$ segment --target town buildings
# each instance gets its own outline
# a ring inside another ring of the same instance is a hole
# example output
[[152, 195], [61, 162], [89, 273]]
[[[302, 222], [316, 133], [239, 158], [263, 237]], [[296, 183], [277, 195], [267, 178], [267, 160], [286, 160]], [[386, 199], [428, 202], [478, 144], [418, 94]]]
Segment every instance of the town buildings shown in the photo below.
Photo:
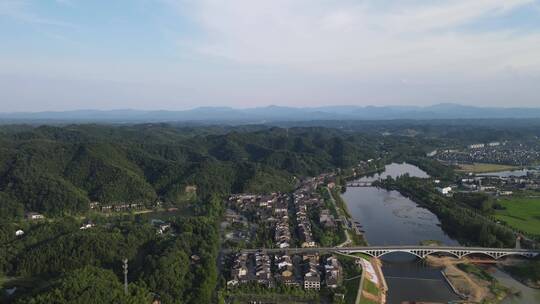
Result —
[[[273, 236], [269, 245], [265, 240], [265, 245], [275, 248], [285, 249], [293, 246], [308, 248], [317, 246], [313, 233], [313, 226], [315, 222], [322, 229], [336, 229], [337, 221], [318, 190], [321, 186], [332, 187], [336, 185], [333, 175], [324, 174], [313, 178], [302, 180], [291, 196], [283, 193], [259, 194], [239, 194], [231, 195], [226, 203], [227, 207], [225, 218], [230, 224], [238, 223], [242, 226], [255, 227], [258, 232], [262, 226], [272, 229]], [[341, 265], [336, 257], [330, 256], [321, 261], [318, 254], [295, 254], [291, 255], [284, 252], [278, 254], [268, 255], [262, 249], [254, 253], [240, 253], [232, 257], [230, 280], [226, 283], [231, 288], [238, 285], [248, 283], [256, 283], [266, 287], [272, 287], [278, 285], [291, 286], [311, 290], [320, 290], [322, 285], [326, 284], [330, 288], [336, 288], [341, 284], [342, 276]], [[256, 248], [260, 246], [253, 244]]]
[[324, 266], [325, 272], [325, 281], [326, 285], [330, 288], [336, 288], [341, 284], [342, 278], [342, 271], [343, 273], [342, 267], [338, 259], [334, 256], [331, 256], [326, 259], [326, 262]]

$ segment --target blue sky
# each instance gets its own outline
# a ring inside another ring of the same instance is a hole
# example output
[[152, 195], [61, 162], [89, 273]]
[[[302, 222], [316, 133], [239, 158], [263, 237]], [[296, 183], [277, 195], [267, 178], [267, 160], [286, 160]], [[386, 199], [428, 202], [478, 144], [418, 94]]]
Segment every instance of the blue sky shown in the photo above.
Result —
[[426, 105], [444, 102], [451, 102], [474, 105], [515, 106], [540, 106], [540, 2], [533, 0], [399, 0], [256, 0], [0, 0], [0, 112], [84, 109], [185, 109], [200, 106], [220, 106], [249, 107], [269, 105], [312, 106], [345, 104], [362, 105]]

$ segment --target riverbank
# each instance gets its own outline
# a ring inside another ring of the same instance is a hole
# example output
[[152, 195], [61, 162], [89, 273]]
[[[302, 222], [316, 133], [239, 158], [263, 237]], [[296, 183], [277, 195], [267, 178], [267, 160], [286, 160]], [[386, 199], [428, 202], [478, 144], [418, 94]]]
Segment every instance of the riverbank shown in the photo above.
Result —
[[502, 285], [487, 271], [479, 266], [471, 263], [465, 259], [458, 259], [451, 257], [446, 257], [428, 256], [425, 261], [431, 266], [441, 268], [443, 275], [451, 287], [457, 295], [468, 301], [475, 302], [499, 303], [506, 298], [515, 295], [512, 290]]
[[532, 261], [525, 261], [521, 263], [512, 265], [505, 265], [504, 270], [516, 280], [529, 287], [535, 289], [540, 289], [540, 260], [534, 260]]
[[343, 229], [347, 239], [344, 243], [341, 244], [337, 247], [351, 246], [358, 245], [363, 246], [367, 246], [369, 245], [365, 237], [355, 225], [354, 220], [348, 207], [342, 197], [340, 188], [335, 188], [331, 190], [327, 188], [329, 194], [332, 200], [341, 219], [342, 223], [341, 227]]
[[376, 258], [371, 258], [359, 257], [357, 261], [362, 270], [362, 277], [355, 304], [386, 304], [386, 294], [388, 290], [388, 287], [382, 271], [382, 264], [380, 260]]

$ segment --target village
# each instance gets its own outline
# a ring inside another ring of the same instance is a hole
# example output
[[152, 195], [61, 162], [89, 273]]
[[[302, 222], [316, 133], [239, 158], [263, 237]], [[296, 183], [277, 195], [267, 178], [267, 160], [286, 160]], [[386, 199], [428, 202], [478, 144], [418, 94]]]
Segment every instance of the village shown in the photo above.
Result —
[[443, 163], [454, 165], [478, 163], [483, 163], [500, 164], [512, 166], [529, 166], [534, 164], [534, 162], [540, 158], [540, 148], [537, 141], [531, 142], [499, 142], [477, 143], [469, 145], [465, 148], [452, 148], [435, 150], [427, 154], [428, 157], [432, 157]]
[[[304, 180], [291, 195], [279, 193], [274, 193], [269, 195], [247, 194], [240, 194], [232, 195], [227, 202], [228, 208], [226, 214], [227, 221], [232, 225], [239, 223], [247, 224], [251, 222], [260, 225], [268, 225], [272, 233], [272, 242], [263, 248], [284, 248], [294, 247], [311, 248], [319, 246], [313, 231], [313, 223], [324, 229], [337, 229], [341, 223], [340, 219], [336, 219], [335, 210], [326, 209], [325, 201], [318, 190], [322, 187], [335, 187], [335, 177], [331, 174], [324, 174], [317, 177]], [[285, 286], [301, 287], [306, 290], [320, 290], [323, 285], [329, 288], [336, 288], [341, 284], [343, 271], [339, 261], [334, 255], [321, 256], [317, 253], [305, 254], [289, 254], [285, 253], [269, 255], [262, 250], [255, 253], [237, 253], [233, 256], [231, 265], [230, 278], [227, 283], [229, 287], [256, 282], [268, 287], [274, 287], [278, 284]], [[258, 244], [254, 243], [252, 247], [256, 248]], [[245, 233], [245, 239], [250, 238]]]

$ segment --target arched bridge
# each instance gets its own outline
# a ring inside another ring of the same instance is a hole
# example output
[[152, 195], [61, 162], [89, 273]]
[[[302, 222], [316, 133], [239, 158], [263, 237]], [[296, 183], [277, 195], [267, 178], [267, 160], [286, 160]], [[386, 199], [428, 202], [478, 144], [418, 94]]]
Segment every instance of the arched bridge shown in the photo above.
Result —
[[253, 253], [260, 250], [269, 253], [276, 253], [283, 252], [291, 254], [297, 253], [332, 252], [338, 252], [346, 254], [363, 253], [375, 257], [380, 257], [389, 253], [400, 252], [412, 254], [422, 259], [432, 254], [442, 253], [451, 255], [457, 258], [462, 258], [474, 254], [482, 254], [497, 259], [507, 256], [514, 255], [530, 258], [536, 257], [540, 254], [540, 250], [530, 249], [496, 248], [470, 247], [432, 246], [367, 246], [363, 247], [324, 247], [302, 248], [263, 249], [247, 249], [241, 251], [248, 253]]

